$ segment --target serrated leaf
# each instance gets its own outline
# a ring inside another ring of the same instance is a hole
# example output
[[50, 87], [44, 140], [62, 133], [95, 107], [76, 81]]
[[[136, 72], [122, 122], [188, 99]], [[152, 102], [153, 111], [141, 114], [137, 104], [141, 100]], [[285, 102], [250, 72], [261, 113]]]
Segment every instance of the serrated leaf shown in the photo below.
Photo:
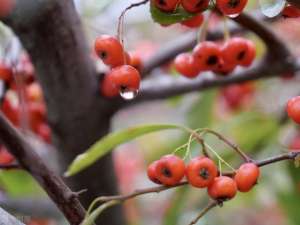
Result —
[[169, 25], [173, 24], [178, 23], [191, 18], [195, 16], [195, 14], [190, 13], [186, 12], [183, 8], [179, 7], [173, 12], [164, 12], [160, 10], [152, 4], [150, 4], [150, 12], [153, 20], [158, 23], [162, 25]]
[[98, 141], [88, 149], [85, 153], [78, 155], [69, 167], [67, 173], [66, 171], [65, 176], [71, 176], [77, 173], [90, 166], [102, 157], [111, 151], [115, 147], [123, 143], [127, 142], [136, 138], [143, 135], [154, 132], [169, 129], [185, 129], [179, 125], [161, 124], [157, 124], [155, 125], [144, 125], [133, 127], [113, 133], [109, 134]]

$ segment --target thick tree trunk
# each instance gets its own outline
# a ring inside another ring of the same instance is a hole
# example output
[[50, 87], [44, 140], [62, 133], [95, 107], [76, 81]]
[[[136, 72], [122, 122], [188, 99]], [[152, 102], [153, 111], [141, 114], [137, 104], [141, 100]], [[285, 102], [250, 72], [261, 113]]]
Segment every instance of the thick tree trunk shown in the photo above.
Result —
[[[80, 21], [73, 5], [73, 1], [67, 0], [18, 0], [16, 9], [11, 17], [6, 20], [7, 24], [12, 27], [26, 49], [29, 53], [36, 68], [37, 75], [43, 89], [48, 109], [48, 119], [53, 130], [54, 142], [60, 152], [63, 171], [75, 156], [81, 153], [102, 136], [108, 132], [111, 117], [117, 108], [116, 104], [104, 100], [98, 95], [96, 73], [86, 43]], [[116, 194], [117, 190], [111, 155], [108, 155], [89, 169], [70, 179], [74, 191], [87, 188], [89, 190], [81, 196], [82, 203], [87, 207], [96, 196]], [[103, 215], [97, 224], [121, 225], [126, 224], [120, 207], [115, 207]]]

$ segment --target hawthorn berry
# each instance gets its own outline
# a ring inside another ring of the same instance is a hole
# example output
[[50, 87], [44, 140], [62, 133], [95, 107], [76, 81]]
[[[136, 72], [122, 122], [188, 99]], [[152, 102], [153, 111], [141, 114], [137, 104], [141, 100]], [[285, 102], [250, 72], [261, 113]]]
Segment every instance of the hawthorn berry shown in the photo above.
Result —
[[188, 78], [193, 78], [197, 76], [200, 72], [200, 70], [199, 66], [196, 62], [194, 56], [188, 53], [182, 53], [178, 55], [177, 56], [174, 61], [174, 65], [176, 70], [184, 76]]
[[216, 43], [209, 41], [205, 41], [198, 44], [197, 44], [193, 50], [193, 55], [196, 61], [196, 62], [199, 66], [200, 70], [213, 70], [218, 68], [218, 64], [220, 63], [221, 59], [221, 51], [219, 47]]
[[161, 183], [157, 178], [156, 167], [158, 163], [158, 161], [155, 161], [153, 162], [148, 166], [147, 171], [148, 178], [153, 182], [157, 184], [161, 184]]
[[208, 195], [212, 198], [216, 200], [223, 200], [223, 201], [231, 199], [236, 195], [237, 191], [237, 185], [235, 181], [231, 178], [226, 176], [218, 176], [220, 177], [216, 177], [213, 182], [208, 188]]
[[110, 66], [113, 67], [119, 66], [124, 64], [126, 60], [126, 53], [125, 53], [122, 45], [115, 37], [107, 35], [102, 35], [95, 40], [95, 46], [94, 44], [95, 51], [96, 53], [99, 57], [105, 64]]
[[186, 172], [185, 173], [188, 181], [192, 186], [200, 188], [208, 187], [214, 180], [214, 179], [218, 174], [218, 170], [215, 164], [212, 160], [207, 157], [196, 157], [190, 161], [186, 168]]
[[1, 146], [0, 149], [0, 165], [8, 165], [10, 164], [15, 160], [13, 155], [9, 153], [7, 149], [3, 146]]
[[113, 81], [113, 77], [108, 74], [105, 74], [101, 82], [100, 83], [100, 91], [102, 95], [108, 98], [110, 98], [115, 97], [119, 95], [119, 89], [118, 87], [114, 85]]
[[295, 6], [288, 4], [290, 5], [288, 5], [284, 8], [282, 12], [282, 16], [288, 18], [296, 18], [300, 17], [300, 9]]
[[13, 73], [12, 68], [3, 62], [0, 62], [0, 80], [2, 80], [6, 82], [10, 82], [8, 81], [12, 80]]
[[245, 40], [248, 48], [246, 52], [245, 53], [244, 58], [243, 56], [241, 60], [239, 60], [239, 64], [242, 66], [246, 67], [250, 66], [253, 62], [255, 58], [256, 54], [256, 50], [255, 45], [252, 41], [248, 40]]
[[26, 98], [28, 101], [41, 102], [43, 101], [43, 95], [42, 90], [40, 86], [37, 82], [33, 82], [33, 83], [28, 85], [27, 87], [26, 85], [25, 95], [26, 93]]
[[137, 52], [130, 52], [129, 55], [130, 57], [129, 64], [135, 68], [139, 71], [141, 71], [141, 70], [143, 66], [142, 58], [141, 57]]
[[1, 0], [0, 3], [0, 17], [4, 17], [8, 16], [11, 12], [15, 5], [15, 0]]
[[292, 98], [288, 101], [287, 106], [287, 108], [286, 109], [289, 117], [297, 123], [300, 124], [300, 96], [297, 96]]
[[183, 160], [177, 156], [173, 155], [165, 155], [167, 156], [163, 156], [160, 160], [158, 160], [155, 170], [157, 179], [164, 185], [168, 186], [172, 186], [178, 184], [184, 176], [185, 170], [185, 165]]
[[51, 137], [51, 130], [48, 124], [44, 122], [43, 122], [39, 124], [38, 123], [36, 130], [37, 135], [43, 140], [48, 143], [51, 143], [52, 138]]
[[189, 19], [182, 21], [181, 24], [188, 27], [192, 28], [196, 28], [200, 26], [202, 25], [200, 24], [202, 24], [204, 20], [204, 16], [201, 14], [199, 14]]
[[235, 64], [231, 64], [226, 62], [223, 61], [225, 60], [221, 60], [221, 61], [218, 65], [216, 69], [213, 70], [213, 72], [217, 73], [217, 74], [225, 76], [233, 72], [236, 66]]
[[253, 186], [257, 183], [258, 178], [260, 174], [260, 171], [257, 165], [253, 163], [243, 163], [236, 172], [234, 179], [237, 185], [238, 190], [241, 192], [247, 192], [251, 190]]
[[202, 11], [206, 10], [209, 4], [209, 0], [181, 0], [181, 4], [182, 6], [187, 12], [194, 13], [202, 12]]
[[[225, 62], [230, 64], [233, 65], [240, 65], [242, 62], [245, 66], [252, 58], [253, 53], [250, 52], [248, 57], [249, 46], [247, 40], [243, 38], [235, 37], [226, 41], [222, 48], [222, 57]], [[250, 63], [251, 64], [252, 60]]]
[[175, 10], [180, 1], [181, 0], [151, 0], [152, 3], [158, 8], [163, 11], [167, 12], [171, 12]]
[[12, 123], [16, 126], [18, 126], [20, 121], [20, 111], [19, 107], [14, 105], [6, 96], [3, 100], [1, 107], [1, 109], [3, 113], [10, 121]]
[[289, 145], [289, 149], [295, 151], [300, 151], [300, 134], [296, 134], [298, 135], [294, 136]]
[[225, 15], [231, 16], [233, 17], [238, 15], [242, 12], [246, 5], [248, 1], [249, 0], [216, 0], [216, 5], [219, 10]]

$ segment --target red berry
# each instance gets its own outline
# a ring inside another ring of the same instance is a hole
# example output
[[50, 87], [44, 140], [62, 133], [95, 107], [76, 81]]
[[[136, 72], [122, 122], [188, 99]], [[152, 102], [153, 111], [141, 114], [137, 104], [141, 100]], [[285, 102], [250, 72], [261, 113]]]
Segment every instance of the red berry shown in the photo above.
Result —
[[227, 200], [231, 199], [236, 195], [237, 189], [237, 185], [235, 181], [232, 178], [224, 176], [219, 176], [221, 177], [216, 177], [213, 182], [208, 188], [208, 193], [211, 198], [218, 200]]
[[126, 59], [126, 55], [121, 44], [115, 37], [107, 35], [102, 35], [96, 39], [94, 48], [97, 54], [103, 62], [107, 65], [114, 67], [119, 66], [124, 64]]
[[249, 0], [216, 0], [216, 4], [218, 9], [225, 15], [232, 16], [237, 15], [241, 13], [245, 7], [248, 1]]
[[178, 55], [177, 56], [174, 61], [174, 65], [176, 70], [184, 76], [189, 78], [193, 78], [197, 76], [200, 72], [200, 69], [193, 56], [194, 55], [192, 55], [188, 53], [182, 53]]
[[295, 6], [288, 4], [290, 5], [288, 5], [284, 8], [282, 12], [282, 16], [289, 18], [296, 18], [300, 17], [300, 9]]
[[203, 24], [204, 16], [201, 14], [199, 14], [195, 16], [182, 22], [181, 23], [181, 24], [191, 28], [197, 28], [197, 27], [201, 26], [202, 22]]
[[247, 67], [251, 65], [255, 58], [256, 54], [255, 44], [251, 41], [250, 40], [246, 40], [246, 43], [248, 47], [247, 51], [246, 51], [244, 56], [239, 62], [240, 65], [243, 66]]
[[4, 114], [10, 121], [10, 122], [16, 126], [18, 126], [20, 121], [20, 110], [18, 106], [13, 105], [11, 101], [6, 97], [3, 100], [2, 104], [1, 109]]
[[153, 182], [158, 184], [162, 184], [161, 183], [157, 178], [156, 171], [156, 167], [158, 163], [158, 161], [155, 161], [153, 162], [148, 166], [147, 173], [149, 179]]
[[0, 79], [6, 82], [10, 82], [8, 81], [12, 80], [13, 72], [11, 67], [2, 62], [0, 62]]
[[186, 176], [188, 181], [192, 186], [200, 188], [208, 187], [214, 180], [214, 178], [218, 175], [218, 171], [216, 166], [214, 162], [210, 159], [206, 157], [198, 157], [193, 159], [189, 162], [189, 163], [186, 168]]
[[159, 160], [156, 166], [156, 175], [158, 180], [163, 184], [168, 186], [172, 186], [177, 184], [180, 182], [184, 175], [185, 171], [185, 167], [184, 163], [182, 159], [174, 155], [166, 155]]
[[141, 56], [136, 52], [131, 52], [129, 53], [130, 57], [130, 63], [128, 63], [139, 71], [141, 71], [141, 70], [143, 66], [143, 64]]
[[47, 124], [43, 122], [44, 123], [40, 123], [37, 127], [36, 132], [41, 138], [42, 139], [46, 142], [49, 143], [51, 143], [51, 130], [48, 124]]
[[253, 186], [257, 183], [257, 180], [260, 174], [260, 171], [257, 165], [253, 163], [245, 163], [240, 166], [240, 167], [236, 172], [234, 179], [237, 185], [238, 190], [241, 192], [247, 192], [251, 190]]
[[182, 6], [187, 12], [194, 13], [202, 12], [202, 11], [206, 10], [209, 4], [209, 0], [181, 0], [181, 4]]
[[9, 153], [5, 147], [3, 146], [1, 146], [0, 149], [0, 165], [8, 165], [10, 164], [15, 160], [13, 155]]
[[106, 74], [100, 84], [100, 91], [103, 96], [110, 98], [114, 97], [119, 95], [119, 89], [118, 87], [114, 85], [113, 81], [113, 77], [108, 74]]
[[300, 151], [300, 134], [296, 134], [298, 135], [294, 136], [290, 144], [289, 145], [289, 149], [295, 151]]
[[232, 64], [224, 62], [224, 60], [220, 60], [222, 61], [218, 64], [217, 69], [214, 69], [213, 72], [217, 73], [217, 74], [225, 76], [233, 72], [236, 66], [235, 64]]
[[26, 93], [26, 98], [28, 101], [41, 102], [43, 101], [43, 95], [42, 90], [40, 86], [37, 82], [33, 82], [33, 83], [27, 86], [26, 85], [25, 95]]
[[292, 119], [297, 123], [300, 124], [300, 96], [297, 96], [292, 98], [288, 101], [287, 106], [287, 110], [288, 116]]
[[13, 9], [15, 5], [15, 0], [1, 0], [0, 3], [0, 17], [5, 17], [9, 15]]
[[158, 8], [163, 11], [170, 12], [174, 11], [175, 10], [177, 6], [180, 1], [181, 0], [151, 0], [152, 3]]
[[46, 108], [45, 104], [44, 104], [40, 102], [29, 102], [27, 108], [28, 106], [28, 110], [29, 124], [32, 130], [36, 132], [37, 130], [38, 125], [42, 122], [46, 120]]
[[194, 49], [193, 50], [193, 54], [196, 61], [196, 62], [202, 70], [212, 70], [217, 69], [219, 62], [220, 64], [221, 58], [221, 51], [218, 45], [213, 42], [209, 41], [205, 41], [196, 45]]
[[245, 60], [248, 52], [248, 43], [246, 39], [236, 37], [229, 40], [223, 45], [222, 50], [222, 57], [224, 61], [230, 64], [235, 65], [239, 65], [242, 63], [244, 64], [249, 63], [249, 60]]

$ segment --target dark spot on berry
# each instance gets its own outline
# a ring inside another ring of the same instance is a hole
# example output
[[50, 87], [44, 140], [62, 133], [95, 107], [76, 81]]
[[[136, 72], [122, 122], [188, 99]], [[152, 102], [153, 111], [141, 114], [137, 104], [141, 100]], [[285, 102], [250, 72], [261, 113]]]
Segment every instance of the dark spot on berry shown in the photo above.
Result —
[[123, 85], [121, 85], [119, 89], [120, 89], [121, 92], [125, 92], [127, 90], [127, 86]]
[[158, 4], [163, 6], [167, 5], [166, 4], [165, 0], [158, 0]]
[[206, 62], [208, 66], [209, 65], [214, 65], [218, 63], [218, 57], [214, 55], [210, 56], [209, 56]]
[[163, 168], [162, 171], [161, 171], [164, 176], [168, 177], [172, 177], [172, 173], [171, 172], [168, 168]]
[[201, 168], [200, 172], [199, 170], [199, 175], [204, 179], [206, 180], [207, 179], [211, 176], [210, 175], [207, 169], [205, 168]]
[[199, 0], [195, 6], [195, 8], [202, 8], [203, 4], [204, 4], [205, 0]]
[[237, 60], [241, 60], [245, 57], [246, 53], [246, 51], [242, 51], [238, 53], [240, 54], [237, 55]]
[[108, 52], [102, 51], [99, 53], [99, 57], [102, 59], [106, 59], [108, 54], [106, 53]]
[[240, 4], [240, 0], [229, 0], [228, 3], [229, 8], [235, 8]]

